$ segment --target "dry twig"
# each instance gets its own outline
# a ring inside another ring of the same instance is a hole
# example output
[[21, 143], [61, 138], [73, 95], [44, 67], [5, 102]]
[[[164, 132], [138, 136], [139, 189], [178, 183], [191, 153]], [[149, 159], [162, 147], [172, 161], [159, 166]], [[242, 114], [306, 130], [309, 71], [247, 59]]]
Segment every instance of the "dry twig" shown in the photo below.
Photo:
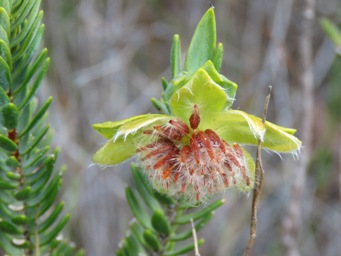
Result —
[[[257, 213], [257, 208], [259, 201], [260, 196], [263, 185], [264, 171], [262, 164], [261, 157], [261, 144], [262, 142], [260, 138], [258, 142], [258, 143], [256, 159], [255, 180], [255, 184], [253, 189], [252, 206], [251, 212], [250, 229], [250, 237], [246, 248], [245, 249], [244, 256], [246, 256], [250, 255], [251, 250], [254, 244], [254, 241], [256, 237]], [[268, 86], [268, 93], [265, 101], [262, 119], [263, 124], [265, 124], [271, 92], [272, 90], [272, 86]]]
[[192, 217], [190, 220], [191, 224], [193, 237], [195, 250], [195, 256], [200, 256], [198, 244], [196, 232], [194, 224]]

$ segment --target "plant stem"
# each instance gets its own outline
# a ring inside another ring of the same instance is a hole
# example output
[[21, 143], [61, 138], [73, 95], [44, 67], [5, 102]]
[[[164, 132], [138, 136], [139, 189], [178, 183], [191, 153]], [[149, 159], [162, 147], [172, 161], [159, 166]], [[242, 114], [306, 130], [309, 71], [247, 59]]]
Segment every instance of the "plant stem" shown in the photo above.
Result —
[[[257, 218], [257, 208], [263, 185], [264, 177], [264, 170], [262, 165], [261, 156], [261, 144], [262, 142], [260, 138], [258, 142], [258, 143], [256, 159], [255, 180], [255, 184], [253, 190], [252, 207], [251, 211], [250, 230], [250, 237], [246, 249], [245, 247], [244, 256], [246, 256], [250, 255], [251, 250], [253, 247], [256, 236]], [[268, 109], [272, 88], [272, 86], [268, 86], [268, 93], [266, 97], [262, 118], [262, 123], [265, 124]]]

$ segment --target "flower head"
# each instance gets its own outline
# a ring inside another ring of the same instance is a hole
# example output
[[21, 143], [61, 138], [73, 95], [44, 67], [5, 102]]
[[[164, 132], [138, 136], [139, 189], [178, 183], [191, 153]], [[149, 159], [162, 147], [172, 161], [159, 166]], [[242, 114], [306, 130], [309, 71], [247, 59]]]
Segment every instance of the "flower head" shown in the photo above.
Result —
[[[172, 49], [172, 71], [173, 77], [172, 81], [166, 84], [163, 98], [159, 101], [154, 99], [154, 103], [167, 114], [146, 114], [115, 122], [108, 122], [94, 125], [95, 130], [108, 139], [107, 143], [93, 155], [94, 162], [104, 165], [112, 165], [120, 163], [135, 155], [149, 180], [156, 190], [169, 195], [183, 198], [191, 202], [200, 202], [229, 188], [234, 188], [239, 191], [248, 192], [253, 188], [255, 167], [253, 159], [241, 145], [257, 145], [261, 139], [263, 148], [278, 152], [298, 152], [302, 143], [294, 136], [295, 130], [278, 126], [269, 122], [263, 123], [260, 118], [231, 108], [238, 86], [217, 72], [220, 66], [217, 55], [222, 54], [215, 45], [215, 33], [214, 14], [212, 8], [205, 14], [194, 35], [186, 58], [184, 71], [178, 68], [179, 64], [180, 54], [177, 50], [179, 39], [175, 37]], [[212, 48], [202, 50], [202, 45], [208, 45]], [[213, 31], [207, 28], [210, 23]]]

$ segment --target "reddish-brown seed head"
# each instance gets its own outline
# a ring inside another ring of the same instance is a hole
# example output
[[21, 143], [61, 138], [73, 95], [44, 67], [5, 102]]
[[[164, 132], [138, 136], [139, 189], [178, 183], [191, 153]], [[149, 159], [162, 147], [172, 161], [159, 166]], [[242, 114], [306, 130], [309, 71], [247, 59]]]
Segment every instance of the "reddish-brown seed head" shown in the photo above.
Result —
[[190, 121], [190, 125], [193, 130], [194, 130], [199, 126], [200, 122], [200, 115], [198, 106], [195, 103], [194, 108], [189, 120]]

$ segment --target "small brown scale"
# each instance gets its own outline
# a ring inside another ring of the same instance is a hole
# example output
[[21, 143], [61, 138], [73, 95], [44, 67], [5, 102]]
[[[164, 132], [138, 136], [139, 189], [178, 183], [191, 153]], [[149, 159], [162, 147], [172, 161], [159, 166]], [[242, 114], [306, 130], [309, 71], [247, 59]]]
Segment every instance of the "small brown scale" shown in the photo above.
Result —
[[[138, 157], [145, 169], [147, 175], [157, 189], [160, 188], [167, 191], [169, 195], [183, 196], [189, 200], [200, 201], [215, 193], [222, 192], [231, 186], [241, 182], [247, 186], [251, 185], [250, 179], [247, 172], [245, 156], [243, 151], [238, 144], [233, 144], [232, 146], [218, 136], [215, 132], [210, 129], [203, 131], [197, 131], [200, 121], [199, 107], [195, 104], [193, 111], [189, 119], [190, 129], [184, 121], [176, 120], [170, 120], [167, 125], [159, 126], [154, 126], [152, 130], [146, 130], [143, 136], [152, 136], [157, 139], [153, 142], [139, 148], [137, 150]], [[189, 136], [189, 144], [185, 145], [181, 141], [185, 136]]]

